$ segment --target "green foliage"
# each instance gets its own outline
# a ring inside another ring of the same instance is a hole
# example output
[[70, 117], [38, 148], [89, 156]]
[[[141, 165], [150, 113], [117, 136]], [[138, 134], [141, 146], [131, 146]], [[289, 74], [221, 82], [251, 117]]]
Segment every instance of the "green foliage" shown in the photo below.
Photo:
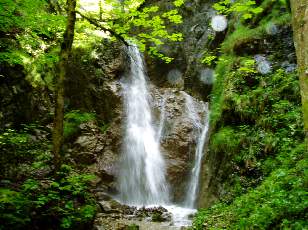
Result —
[[260, 39], [265, 32], [264, 32], [263, 28], [259, 27], [254, 29], [251, 29], [247, 27], [243, 26], [238, 26], [238, 28], [225, 40], [221, 46], [222, 51], [226, 53], [233, 52], [234, 48], [238, 47], [242, 44], [243, 44], [247, 43], [251, 41]]
[[83, 174], [76, 173], [69, 165], [62, 165], [61, 169], [58, 173], [57, 179], [50, 179], [47, 184], [42, 184], [36, 181], [29, 179], [23, 184], [23, 191], [26, 195], [28, 199], [32, 201], [35, 210], [40, 213], [39, 215], [40, 221], [44, 221], [40, 218], [46, 218], [47, 223], [55, 218], [56, 223], [60, 225], [60, 229], [75, 229], [79, 224], [87, 223], [92, 220], [96, 212], [96, 209], [94, 201], [88, 190], [89, 182], [95, 178], [93, 175]]
[[46, 86], [53, 90], [53, 83], [54, 67], [58, 60], [58, 44], [63, 34], [65, 19], [63, 16], [56, 15], [48, 12], [48, 6], [45, 0], [22, 0], [15, 1], [9, 0], [5, 0], [0, 7], [0, 31], [6, 35], [0, 40], [1, 51], [0, 56], [0, 63], [4, 63], [12, 66], [15, 65], [23, 65], [28, 81], [35, 87], [42, 86]]
[[240, 142], [241, 139], [238, 137], [238, 133], [230, 127], [224, 127], [216, 132], [212, 137], [211, 139], [212, 141], [211, 146], [213, 151], [216, 153], [222, 152], [231, 153], [237, 152]]
[[209, 54], [208, 54], [204, 56], [201, 62], [204, 64], [208, 65], [209, 66], [210, 66], [217, 60], [217, 56]]
[[228, 0], [224, 0], [223, 1], [219, 1], [219, 2], [214, 4], [213, 7], [216, 10], [220, 13], [226, 15], [228, 15], [232, 13], [236, 14], [240, 19], [245, 20], [250, 19], [254, 16], [263, 12], [263, 8], [256, 6], [256, 4], [255, 0], [238, 0], [234, 1]]
[[234, 61], [234, 57], [230, 56], [220, 56], [217, 62], [217, 65], [215, 69], [215, 75], [216, 79], [212, 90], [211, 97], [211, 102], [212, 106], [210, 116], [210, 120], [211, 126], [215, 126], [216, 122], [220, 119], [222, 113], [222, 109], [224, 104], [224, 76], [232, 69]]
[[47, 5], [46, 1], [42, 0], [19, 0], [15, 1], [11, 0], [4, 0], [1, 5], [0, 12], [1, 12], [0, 19], [0, 30], [6, 32], [13, 32], [12, 30], [21, 29], [25, 32], [27, 32], [29, 36], [34, 35], [32, 32], [37, 34], [46, 36], [46, 37], [50, 38], [54, 36], [62, 36], [56, 33], [62, 33], [63, 18], [47, 12]]
[[[160, 9], [159, 4], [152, 4], [148, 6], [143, 6], [144, 0], [131, 0], [122, 2], [113, 0], [109, 0], [92, 12], [87, 12], [87, 15], [94, 17], [98, 17], [99, 13], [101, 13], [102, 20], [106, 22], [103, 26], [115, 32], [127, 41], [134, 43], [139, 46], [141, 51], [146, 51], [151, 55], [158, 57], [168, 63], [172, 61], [172, 58], [166, 56], [158, 49], [167, 41], [181, 41], [183, 38], [181, 33], [167, 31], [167, 25], [173, 24], [176, 25], [182, 23], [182, 18], [177, 9], [182, 6], [185, 0], [177, 0], [173, 2], [173, 9]], [[81, 1], [81, 6], [86, 3]]]
[[102, 124], [104, 125], [100, 126], [100, 129], [101, 133], [105, 133], [110, 127], [111, 124], [109, 123], [105, 123], [107, 124]]
[[[0, 62], [11, 66], [18, 65], [23, 66], [26, 77], [33, 87], [46, 87], [54, 91], [54, 78], [56, 70], [55, 66], [58, 61], [59, 47], [63, 34], [65, 25], [65, 16], [50, 12], [49, 6], [45, 0], [29, 0], [21, 1], [5, 0], [1, 3], [0, 10], [0, 31], [5, 34], [4, 38], [0, 40], [1, 51], [0, 56]], [[143, 52], [146, 48], [150, 54], [158, 57], [167, 62], [171, 62], [172, 58], [166, 56], [159, 51], [159, 47], [166, 41], [182, 41], [182, 33], [168, 32], [166, 28], [167, 23], [178, 24], [183, 21], [177, 9], [183, 5], [184, 0], [175, 0], [173, 9], [165, 10], [164, 13], [160, 13], [160, 7], [153, 5], [146, 7], [139, 7], [145, 2], [142, 0], [134, 0], [124, 1], [123, 4], [118, 1], [112, 0], [104, 1], [104, 6], [99, 7], [93, 12], [87, 10], [86, 15], [95, 18], [100, 18], [106, 22], [101, 25], [106, 28], [114, 31], [126, 40], [137, 44]], [[74, 47], [90, 48], [92, 44], [100, 42], [103, 37], [110, 38], [110, 34], [100, 32], [86, 20], [77, 20]], [[80, 7], [87, 3], [84, 1], [80, 1]], [[60, 6], [64, 6], [65, 2], [59, 1]]]
[[37, 164], [42, 163], [51, 158], [49, 151], [49, 143], [42, 134], [41, 140], [37, 140], [32, 138], [36, 131], [41, 127], [35, 124], [25, 125], [22, 129], [18, 131], [13, 129], [7, 129], [0, 133], [0, 147], [1, 151], [0, 162], [0, 179], [6, 178], [10, 179], [13, 178], [17, 178], [22, 175], [26, 175], [28, 169], [26, 165], [20, 165], [21, 163], [25, 164], [29, 163], [30, 165], [33, 160], [37, 160]]
[[139, 226], [135, 224], [133, 224], [129, 225], [128, 227], [125, 228], [128, 228], [124, 230], [139, 230]]
[[5, 145], [15, 145], [22, 144], [27, 142], [29, 137], [28, 134], [24, 133], [16, 133], [15, 130], [11, 129], [7, 129], [5, 132], [0, 135], [0, 143], [2, 146]]
[[92, 50], [95, 44], [101, 43], [103, 38], [107, 38], [110, 39], [110, 37], [108, 34], [98, 30], [96, 27], [86, 20], [78, 20], [76, 21], [74, 39], [73, 45], [76, 50], [80, 48], [89, 52]]
[[64, 136], [65, 138], [69, 138], [75, 135], [79, 130], [79, 125], [96, 119], [95, 116], [95, 114], [91, 113], [85, 113], [81, 112], [78, 110], [74, 110], [67, 113], [65, 114], [64, 119], [65, 117], [64, 126]]
[[93, 199], [88, 190], [89, 182], [94, 179], [94, 176], [86, 174], [79, 174], [73, 170], [69, 165], [62, 165], [61, 169], [57, 174], [57, 179], [47, 178], [43, 181], [39, 181], [34, 179], [27, 179], [20, 188], [19, 192], [9, 189], [0, 189], [0, 219], [3, 224], [0, 229], [6, 229], [11, 228], [18, 229], [22, 229], [28, 226], [35, 225], [42, 228], [53, 226], [54, 229], [81, 229], [81, 224], [86, 224], [92, 220], [96, 212], [96, 207]]
[[16, 229], [20, 229], [30, 223], [30, 219], [28, 214], [30, 210], [29, 209], [30, 203], [22, 193], [18, 192], [8, 189], [4, 188], [0, 188], [0, 222], [2, 223], [0, 227], [1, 230], [12, 228]]
[[270, 13], [264, 16], [260, 17], [253, 16], [253, 20], [258, 21], [253, 24], [247, 25], [242, 24], [244, 23], [239, 23], [237, 19], [239, 13], [235, 12], [232, 20], [238, 22], [233, 24], [235, 30], [230, 32], [233, 32], [229, 34], [221, 45], [221, 51], [225, 54], [234, 52], [234, 50], [242, 45], [247, 44], [253, 41], [257, 41], [267, 36], [267, 28], [273, 25], [278, 26], [283, 25], [290, 24], [291, 18], [290, 14], [285, 10], [285, 5], [277, 2], [273, 3], [273, 1], [269, 0], [262, 3], [261, 7], [265, 9], [270, 5], [271, 7]]
[[[210, 150], [216, 153], [220, 153], [231, 156], [234, 162], [238, 165], [244, 165], [249, 162], [250, 166], [258, 170], [260, 165], [259, 161], [278, 152], [284, 151], [283, 143], [293, 139], [295, 144], [303, 137], [300, 101], [298, 80], [296, 74], [287, 74], [283, 70], [279, 69], [268, 75], [261, 75], [257, 73], [253, 67], [254, 62], [249, 58], [240, 58], [233, 63], [235, 69], [222, 72], [223, 78], [218, 77], [214, 87], [212, 98], [212, 103], [217, 103], [212, 106], [211, 122], [216, 129], [215, 133], [211, 136]], [[268, 174], [271, 170], [267, 170], [263, 173]], [[295, 146], [290, 143], [289, 147]], [[231, 123], [233, 126], [226, 126]], [[222, 68], [218, 64], [217, 68]], [[220, 120], [219, 124], [216, 122]]]
[[257, 73], [256, 69], [255, 68], [255, 60], [253, 59], [243, 59], [245, 60], [241, 63], [241, 67], [239, 69], [240, 71], [248, 74], [251, 73], [251, 74], [253, 73]]
[[[85, 229], [85, 227], [90, 225], [96, 212], [96, 206], [95, 201], [90, 192], [90, 182], [95, 178], [93, 175], [76, 171], [71, 165], [62, 165], [60, 170], [54, 174], [51, 173], [52, 157], [50, 151], [50, 133], [45, 128], [35, 124], [25, 125], [19, 130], [8, 129], [3, 131], [0, 135], [1, 162], [0, 185], [0, 229], [27, 229], [33, 227], [40, 229]], [[70, 114], [67, 118], [78, 120], [82, 122], [94, 116], [88, 114], [77, 118]]]
[[[254, 56], [235, 56], [236, 53], [243, 53], [241, 49], [269, 36], [268, 26], [290, 25], [290, 15], [285, 11], [286, 1], [280, 1], [264, 0], [259, 7], [265, 9], [266, 14], [262, 16], [252, 13], [251, 24], [245, 26], [244, 11], [230, 11], [230, 1], [221, 1], [215, 6], [220, 7], [221, 13], [232, 14], [233, 23], [225, 40], [221, 45], [220, 50], [222, 54], [218, 59], [215, 71], [216, 78], [211, 95], [211, 115], [210, 122], [213, 129], [208, 148], [210, 153], [224, 159], [226, 172], [223, 179], [224, 194], [219, 202], [210, 208], [199, 211], [194, 220], [193, 229], [306, 229], [308, 226], [306, 210], [307, 204], [307, 174], [305, 169], [308, 163], [307, 156], [303, 142], [304, 138], [299, 86], [297, 73], [287, 73], [282, 69], [273, 66], [272, 72], [264, 75], [257, 72]], [[271, 56], [275, 60], [276, 56]]]
[[[275, 170], [266, 178], [262, 184], [255, 189], [248, 192], [248, 193], [237, 198], [229, 205], [221, 203], [209, 209], [199, 212], [194, 222], [194, 229], [282, 229], [306, 229], [308, 225], [306, 208], [308, 204], [306, 199], [307, 193], [306, 189], [308, 180], [306, 170], [308, 165], [307, 156], [304, 144], [300, 144], [289, 152], [283, 152], [279, 155], [280, 163], [279, 168]], [[291, 162], [294, 167], [289, 167]]]

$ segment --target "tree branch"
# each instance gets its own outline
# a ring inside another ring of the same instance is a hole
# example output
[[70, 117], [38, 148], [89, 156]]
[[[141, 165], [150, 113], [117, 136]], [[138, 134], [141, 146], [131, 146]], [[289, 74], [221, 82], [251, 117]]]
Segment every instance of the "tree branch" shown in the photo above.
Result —
[[97, 27], [106, 32], [108, 32], [116, 38], [121, 41], [127, 46], [129, 46], [129, 44], [122, 35], [121, 35], [110, 29], [103, 26], [95, 19], [91, 18], [87, 16], [86, 16], [80, 12], [78, 11], [75, 12], [81, 16], [81, 17], [85, 19], [91, 24]]

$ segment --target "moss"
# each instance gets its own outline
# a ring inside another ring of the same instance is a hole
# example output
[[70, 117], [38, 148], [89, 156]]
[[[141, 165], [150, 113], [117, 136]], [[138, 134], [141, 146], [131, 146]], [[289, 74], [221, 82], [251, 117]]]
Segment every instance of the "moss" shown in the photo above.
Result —
[[247, 25], [240, 23], [235, 23], [235, 20], [231, 20], [234, 24], [233, 30], [221, 45], [221, 51], [224, 53], [232, 53], [236, 47], [240, 47], [243, 44], [247, 44], [255, 40], [263, 39], [267, 34], [267, 28], [271, 25], [281, 26], [284, 25], [291, 25], [291, 15], [289, 12], [280, 10], [283, 6], [278, 4], [274, 4], [271, 0], [270, 1], [266, 1], [260, 6], [266, 10], [268, 4], [272, 4], [276, 7], [271, 8], [269, 14], [263, 15], [260, 19], [256, 19], [258, 22], [256, 27], [253, 26], [253, 24]]
[[[275, 169], [264, 181], [258, 188], [251, 190], [246, 194], [238, 197], [229, 205], [221, 203], [216, 205], [209, 209], [200, 211], [194, 221], [194, 229], [283, 229], [305, 229], [308, 227], [307, 214], [305, 211], [307, 204], [305, 197], [305, 184], [308, 178], [303, 171], [308, 165], [304, 151], [304, 145], [300, 144], [290, 152], [281, 152], [280, 157], [279, 168]], [[290, 163], [295, 166], [290, 168]]]
[[131, 224], [131, 225], [125, 227], [124, 229], [127, 230], [139, 230], [139, 226], [135, 224]]
[[73, 110], [68, 113], [65, 114], [64, 131], [64, 135], [65, 139], [71, 138], [77, 134], [79, 130], [79, 125], [96, 119], [96, 118], [95, 114], [91, 113], [83, 113], [77, 110]]
[[247, 43], [254, 40], [259, 39], [263, 36], [262, 35], [264, 32], [261, 28], [251, 29], [247, 27], [241, 25], [225, 40], [221, 46], [221, 49], [223, 53], [232, 53], [234, 49], [234, 48], [239, 46], [243, 43]]
[[224, 98], [224, 77], [232, 68], [235, 59], [232, 55], [227, 56], [227, 55], [219, 58], [217, 65], [215, 69], [215, 81], [213, 89], [211, 95], [211, 112], [210, 116], [211, 126], [215, 126], [217, 121], [219, 120], [221, 115]]
[[239, 133], [231, 127], [224, 127], [220, 129], [212, 136], [211, 141], [211, 151], [213, 151], [216, 153], [222, 152], [227, 154], [229, 153], [233, 153], [237, 152], [241, 139]]

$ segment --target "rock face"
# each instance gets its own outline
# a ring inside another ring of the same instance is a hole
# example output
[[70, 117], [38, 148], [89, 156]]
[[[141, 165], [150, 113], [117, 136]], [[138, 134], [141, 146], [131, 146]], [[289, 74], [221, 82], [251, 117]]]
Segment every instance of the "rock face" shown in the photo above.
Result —
[[[103, 43], [95, 48], [90, 55], [76, 50], [70, 66], [70, 77], [66, 80], [68, 96], [67, 100], [68, 106], [71, 110], [76, 109], [87, 112], [92, 112], [96, 114], [98, 120], [79, 125], [80, 133], [69, 147], [75, 163], [87, 166], [87, 170], [95, 174], [98, 178], [95, 182], [98, 197], [106, 193], [115, 193], [116, 188], [117, 164], [121, 150], [122, 138], [122, 119], [123, 113], [121, 89], [120, 80], [121, 74], [124, 70], [126, 65], [125, 53], [123, 48], [120, 44], [103, 41]], [[79, 65], [80, 60], [86, 59], [88, 63]]]
[[126, 63], [125, 53], [121, 44], [104, 41], [102, 43], [94, 47], [89, 51], [74, 50], [73, 56], [69, 68], [69, 76], [66, 80], [66, 93], [67, 97], [66, 101], [68, 109], [76, 109], [89, 112], [95, 112], [101, 120], [107, 123], [111, 121], [117, 116], [121, 109], [115, 107], [121, 104], [120, 85], [115, 79], [119, 79], [119, 78], [124, 70]]
[[[171, 64], [166, 64], [159, 60], [146, 57], [149, 75], [152, 81], [159, 85], [173, 87], [184, 88], [200, 96], [205, 100], [209, 94], [211, 89], [211, 82], [205, 82], [203, 79], [205, 65], [200, 62], [210, 48], [216, 47], [221, 39], [224, 37], [224, 32], [216, 33], [211, 29], [210, 24], [211, 19], [215, 12], [211, 7], [213, 1], [201, 1], [196, 0], [192, 1], [185, 1], [185, 5], [180, 9], [180, 13], [183, 17], [183, 23], [171, 28], [167, 28], [171, 31], [181, 32], [184, 36], [184, 40], [178, 43], [167, 42], [161, 47], [161, 51], [167, 56], [175, 58]], [[160, 0], [156, 3], [163, 9], [168, 9], [172, 3], [168, 1]], [[171, 76], [175, 75], [179, 76], [176, 81]]]
[[[193, 166], [194, 160], [197, 137], [197, 134], [194, 125], [189, 117], [189, 111], [187, 110], [185, 92], [176, 89], [168, 88], [158, 89], [154, 92], [154, 97], [157, 102], [156, 105], [156, 109], [160, 110], [160, 118], [155, 120], [160, 120], [160, 126], [162, 126], [161, 133], [161, 147], [166, 160], [167, 170], [167, 178], [169, 181], [171, 188], [171, 193], [175, 202], [180, 203], [184, 200], [184, 196], [186, 191], [187, 183], [190, 178], [191, 170]], [[198, 105], [196, 108], [198, 113], [201, 117], [205, 115], [202, 109], [202, 102], [195, 100]]]
[[100, 192], [105, 192], [112, 193], [115, 189], [115, 181], [117, 169], [117, 163], [119, 155], [119, 150], [121, 146], [121, 123], [116, 120], [109, 124], [113, 128], [107, 129], [103, 134], [97, 123], [93, 121], [86, 123], [80, 125], [81, 133], [72, 145], [70, 151], [75, 164], [84, 166], [87, 165], [88, 171], [97, 175], [97, 180], [95, 181], [95, 185], [98, 189], [98, 196]]

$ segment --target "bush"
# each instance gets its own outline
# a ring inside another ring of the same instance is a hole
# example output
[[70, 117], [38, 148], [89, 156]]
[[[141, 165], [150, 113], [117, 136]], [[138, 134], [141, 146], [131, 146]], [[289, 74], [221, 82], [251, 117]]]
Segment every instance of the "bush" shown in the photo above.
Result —
[[[308, 178], [304, 171], [308, 166], [307, 155], [304, 144], [301, 144], [291, 152], [285, 152], [279, 155], [279, 159], [284, 159], [280, 162], [280, 167], [275, 170], [263, 181], [261, 185], [245, 194], [236, 198], [230, 205], [223, 203], [218, 204], [207, 210], [201, 210], [195, 218], [193, 228], [196, 229], [305, 229], [308, 227], [307, 214], [306, 210], [308, 203], [306, 198], [307, 194], [306, 190]], [[290, 168], [290, 161], [295, 165]]]
[[56, 178], [50, 177], [43, 180], [27, 179], [19, 188], [17, 192], [12, 189], [4, 188], [0, 189], [0, 221], [2, 225], [1, 229], [22, 229], [34, 226], [40, 229], [88, 229], [87, 227], [94, 217], [96, 212], [96, 207], [94, 199], [89, 191], [89, 182], [94, 179], [94, 175], [84, 174], [80, 174], [75, 171], [68, 165], [62, 165], [61, 170], [57, 173]]
[[[6, 130], [0, 134], [1, 159], [0, 198], [0, 230], [5, 229], [87, 229], [91, 224], [96, 212], [96, 206], [94, 198], [90, 191], [90, 182], [94, 179], [93, 175], [78, 172], [69, 165], [62, 165], [61, 169], [55, 173], [51, 171], [52, 160], [52, 156], [50, 152], [50, 142], [47, 138], [51, 135], [41, 127], [33, 124], [31, 125], [26, 125], [19, 131], [11, 129]], [[87, 120], [87, 118], [81, 117], [79, 121]]]
[[81, 112], [78, 110], [73, 110], [66, 114], [65, 113], [64, 130], [64, 136], [67, 140], [68, 139], [75, 136], [78, 132], [80, 130], [79, 127], [80, 124], [88, 122], [96, 119], [95, 114], [91, 113], [85, 113]]
[[[13, 180], [21, 179], [29, 174], [32, 170], [30, 166], [34, 161], [38, 164], [40, 162], [46, 161], [51, 159], [51, 155], [49, 151], [50, 147], [50, 141], [46, 140], [48, 133], [39, 126], [35, 124], [28, 125], [24, 125], [22, 129], [18, 131], [13, 129], [7, 129], [0, 133], [0, 149], [1, 153], [0, 158], [0, 179], [15, 179]], [[38, 137], [35, 137], [37, 130], [42, 134]]]

